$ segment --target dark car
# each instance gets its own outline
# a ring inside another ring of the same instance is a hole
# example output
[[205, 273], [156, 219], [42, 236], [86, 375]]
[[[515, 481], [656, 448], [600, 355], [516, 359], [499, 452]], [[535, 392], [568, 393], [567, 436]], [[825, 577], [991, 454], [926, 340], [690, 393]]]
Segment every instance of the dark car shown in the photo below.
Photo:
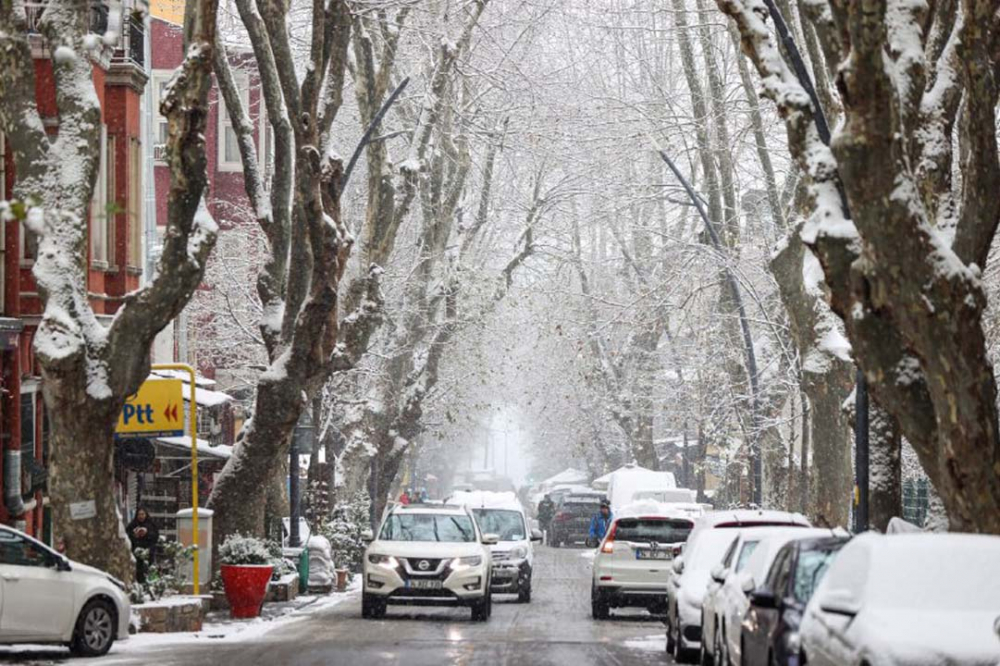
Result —
[[849, 537], [822, 537], [791, 541], [779, 551], [762, 585], [750, 594], [750, 606], [742, 626], [742, 664], [769, 666], [775, 665], [800, 666], [801, 647], [798, 632], [805, 607], [836, 554], [848, 541]]
[[590, 524], [592, 517], [599, 513], [601, 502], [607, 500], [601, 492], [592, 493], [571, 493], [563, 497], [559, 502], [555, 513], [549, 527], [549, 542], [551, 546], [560, 547], [567, 544], [584, 543], [588, 540]]

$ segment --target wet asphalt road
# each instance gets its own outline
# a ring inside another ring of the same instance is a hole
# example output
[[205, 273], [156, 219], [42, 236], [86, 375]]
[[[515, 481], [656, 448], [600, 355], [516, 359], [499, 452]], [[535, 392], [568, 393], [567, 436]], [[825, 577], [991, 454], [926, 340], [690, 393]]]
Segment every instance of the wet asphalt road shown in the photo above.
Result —
[[592, 665], [632, 666], [672, 663], [664, 653], [664, 630], [661, 621], [640, 610], [618, 610], [609, 621], [596, 622], [590, 618], [590, 562], [580, 549], [536, 548], [533, 599], [530, 604], [517, 604], [514, 597], [495, 596], [492, 616], [488, 623], [472, 623], [468, 609], [390, 607], [385, 620], [365, 620], [360, 617], [360, 597], [356, 595], [341, 604], [278, 628], [254, 640], [200, 645], [158, 645], [141, 654], [129, 651], [84, 663], [123, 666], [143, 664], [198, 666], [228, 666], [285, 665], [292, 666], [401, 664], [406, 666], [489, 665], [587, 666]]

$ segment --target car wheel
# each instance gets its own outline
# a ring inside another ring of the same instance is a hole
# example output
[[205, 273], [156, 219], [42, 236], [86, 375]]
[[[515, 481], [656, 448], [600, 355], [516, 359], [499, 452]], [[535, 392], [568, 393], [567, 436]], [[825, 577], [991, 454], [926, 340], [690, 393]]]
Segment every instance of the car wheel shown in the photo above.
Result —
[[597, 587], [592, 587], [592, 616], [594, 620], [606, 620], [609, 616], [609, 605], [602, 592]]
[[117, 620], [117, 613], [113, 604], [103, 599], [93, 599], [85, 605], [77, 620], [71, 645], [71, 649], [74, 654], [87, 657], [97, 657], [106, 654], [110, 649], [115, 639]]
[[380, 619], [384, 617], [386, 613], [386, 603], [375, 595], [367, 594], [362, 594], [362, 617], [369, 619]]
[[520, 582], [518, 589], [518, 603], [530, 603], [532, 591], [531, 586], [531, 579], [529, 578]]
[[471, 619], [475, 622], [484, 622], [488, 620], [490, 616], [491, 607], [491, 594], [487, 593], [483, 598], [473, 603], [471, 607]]

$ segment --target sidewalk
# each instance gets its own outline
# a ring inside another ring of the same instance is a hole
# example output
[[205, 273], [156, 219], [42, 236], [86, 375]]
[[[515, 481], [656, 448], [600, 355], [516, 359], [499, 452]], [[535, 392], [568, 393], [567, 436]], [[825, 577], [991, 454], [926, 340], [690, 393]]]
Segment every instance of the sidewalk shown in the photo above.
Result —
[[[142, 633], [131, 635], [127, 641], [116, 641], [107, 656], [101, 658], [83, 660], [89, 665], [109, 666], [115, 664], [132, 663], [150, 648], [198, 644], [243, 643], [257, 640], [275, 629], [327, 610], [356, 597], [359, 592], [362, 578], [358, 574], [346, 592], [319, 596], [305, 595], [288, 602], [269, 603], [264, 605], [261, 617], [248, 620], [232, 619], [227, 611], [210, 612], [200, 632], [161, 633]], [[76, 663], [80, 661], [72, 656], [67, 648], [53, 645], [26, 645], [0, 646], [0, 663], [16, 663], [34, 666], [48, 666], [52, 664]]]

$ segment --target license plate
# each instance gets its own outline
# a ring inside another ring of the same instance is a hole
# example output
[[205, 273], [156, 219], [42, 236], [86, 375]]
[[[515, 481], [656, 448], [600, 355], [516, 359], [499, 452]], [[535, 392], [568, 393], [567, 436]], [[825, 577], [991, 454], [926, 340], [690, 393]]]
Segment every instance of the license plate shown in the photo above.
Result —
[[494, 577], [501, 578], [512, 578], [516, 575], [516, 571], [508, 568], [494, 567], [492, 570]]
[[636, 559], [642, 560], [642, 559], [665, 560], [670, 559], [670, 552], [665, 550], [658, 550], [654, 551], [650, 550], [636, 550]]
[[442, 588], [442, 581], [436, 580], [407, 580], [407, 588], [418, 590], [438, 590]]

